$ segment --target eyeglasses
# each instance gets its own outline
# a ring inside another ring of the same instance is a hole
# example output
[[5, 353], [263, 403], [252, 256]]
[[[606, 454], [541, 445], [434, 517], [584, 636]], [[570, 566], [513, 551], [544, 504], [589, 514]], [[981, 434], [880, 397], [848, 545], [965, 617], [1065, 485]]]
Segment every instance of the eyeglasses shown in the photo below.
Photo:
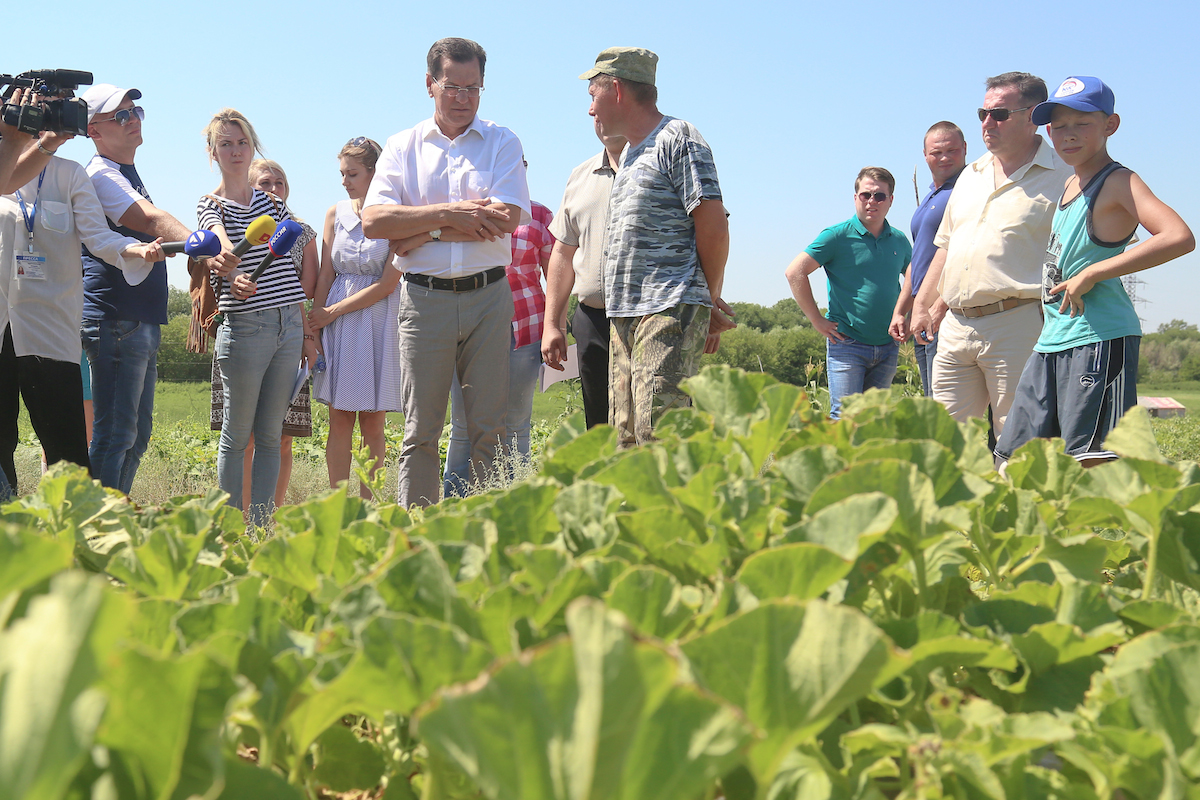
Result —
[[979, 119], [982, 123], [990, 115], [995, 122], [1003, 122], [1008, 120], [1011, 115], [1019, 111], [1028, 110], [1033, 107], [1023, 107], [1017, 109], [995, 108], [990, 109], [978, 108], [978, 115]]
[[353, 147], [367, 147], [373, 151], [379, 150], [379, 146], [372, 140], [363, 136], [359, 136], [351, 139], [346, 143], [346, 146]]
[[889, 194], [882, 192], [875, 192], [873, 193], [864, 191], [858, 193], [857, 197], [861, 202], [866, 203], [873, 200], [877, 203], [883, 203], [889, 198]]
[[454, 95], [456, 100], [460, 102], [467, 98], [474, 99], [478, 98], [484, 89], [483, 86], [460, 87], [439, 82], [436, 78], [432, 80], [443, 92]]
[[113, 117], [108, 120], [102, 120], [99, 122], [110, 121], [116, 121], [120, 127], [125, 127], [134, 115], [140, 121], [144, 121], [145, 114], [144, 109], [140, 106], [134, 106], [128, 109], [121, 109], [115, 112]]

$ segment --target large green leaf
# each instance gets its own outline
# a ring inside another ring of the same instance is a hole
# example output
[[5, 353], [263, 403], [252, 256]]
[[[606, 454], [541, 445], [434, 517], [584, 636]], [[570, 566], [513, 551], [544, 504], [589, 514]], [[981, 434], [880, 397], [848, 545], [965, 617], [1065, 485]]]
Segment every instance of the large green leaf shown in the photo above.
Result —
[[399, 614], [378, 614], [358, 634], [355, 653], [349, 663], [334, 680], [320, 687], [311, 686], [299, 692], [289, 712], [286, 724], [294, 753], [301, 753], [329, 726], [348, 713], [361, 713], [380, 720], [387, 711], [407, 716], [416, 706], [430, 698], [438, 688], [475, 677], [494, 658], [488, 648], [452, 626]]
[[678, 577], [684, 583], [694, 583], [707, 579], [721, 571], [722, 562], [728, 556], [728, 547], [723, 540], [707, 538], [706, 533], [699, 530], [685, 513], [675, 508], [662, 507], [617, 514], [617, 522], [623, 538], [635, 543], [644, 549], [652, 561]]
[[69, 571], [53, 578], [50, 593], [36, 597], [29, 604], [27, 615], [0, 633], [0, 800], [56, 800], [60, 798], [87, 757], [107, 702], [97, 685], [109, 657], [126, 626], [132, 603], [109, 589], [103, 579]]
[[1135, 458], [1162, 463], [1166, 461], [1157, 446], [1148, 411], [1140, 406], [1135, 406], [1123, 414], [1116, 427], [1108, 434], [1103, 446], [1124, 457]]
[[[29, 530], [24, 530], [11, 526], [0, 530], [0, 599], [12, 592], [23, 590], [71, 567], [73, 562], [72, 546], [68, 543], [51, 539]], [[0, 627], [4, 621], [0, 619]]]
[[904, 533], [912, 548], [920, 547], [927, 522], [935, 517], [938, 510], [932, 482], [912, 464], [890, 458], [853, 464], [848, 468], [826, 479], [813, 493], [805, 509], [810, 515], [853, 495], [875, 492], [881, 493], [895, 500], [899, 512], [894, 526]]
[[678, 505], [663, 479], [658, 460], [650, 449], [638, 449], [624, 452], [612, 463], [595, 473], [591, 478], [595, 483], [612, 486], [620, 491], [629, 507], [633, 509], [648, 509], [662, 507], [674, 508]]
[[934, 441], [905, 440], [907, 441], [875, 442], [865, 445], [854, 453], [854, 462], [884, 459], [895, 459], [912, 462], [933, 484], [935, 497], [939, 499], [946, 495], [961, 479], [962, 471], [957, 465], [955, 455], [946, 446]]
[[[360, 739], [348, 728], [343, 725], [332, 725], [316, 741], [317, 763], [313, 774], [318, 783], [335, 791], [346, 792], [357, 789], [372, 789], [379, 784], [385, 769], [385, 762], [377, 746], [372, 742]], [[403, 781], [403, 775], [396, 778]]]
[[850, 571], [854, 562], [823, 546], [809, 543], [785, 545], [765, 550], [746, 559], [736, 579], [745, 585], [760, 599], [789, 597], [802, 600], [817, 598]]
[[226, 758], [223, 792], [218, 796], [218, 800], [264, 800], [268, 797], [272, 800], [304, 800], [304, 796], [300, 790], [288, 784], [286, 780], [271, 769], [256, 767], [238, 759]]
[[608, 606], [622, 613], [639, 632], [665, 639], [674, 638], [692, 617], [694, 610], [682, 601], [683, 588], [674, 577], [662, 570], [648, 566], [638, 566], [628, 570], [614, 582], [605, 596]]
[[1131, 642], [1119, 652], [1110, 669], [1112, 679], [1122, 692], [1130, 697], [1132, 713], [1143, 727], [1170, 741], [1175, 754], [1188, 762], [1195, 777], [1200, 777], [1200, 655], [1200, 628], [1193, 626], [1149, 633]]
[[925, 676], [936, 666], [953, 670], [959, 667], [997, 668], [1011, 671], [1017, 669], [1018, 663], [1011, 649], [994, 637], [968, 635], [957, 620], [935, 611], [923, 611], [916, 616], [885, 621], [880, 627], [892, 638], [896, 645], [908, 649], [913, 662], [909, 673]]
[[787, 387], [792, 391], [781, 394], [771, 393], [769, 402], [764, 402], [764, 392], [779, 385], [774, 378], [764, 373], [749, 373], [723, 365], [715, 365], [706, 368], [698, 375], [688, 379], [683, 385], [691, 397], [696, 408], [712, 415], [716, 432], [720, 435], [728, 431], [746, 437], [755, 423], [761, 420], [770, 420], [772, 411], [781, 418], [774, 421], [781, 431], [789, 419], [796, 401], [789, 398], [800, 393], [795, 387]]
[[480, 508], [475, 512], [477, 516], [491, 519], [496, 525], [501, 547], [523, 542], [542, 544], [552, 540], [562, 527], [555, 513], [558, 506], [559, 485], [544, 479], [535, 479], [513, 485], [508, 491], [499, 494], [491, 503]]
[[768, 739], [754, 748], [753, 767], [760, 784], [769, 784], [783, 756], [798, 743], [815, 737], [840, 713], [906, 669], [908, 661], [894, 649], [884, 633], [857, 610], [816, 600], [802, 604], [774, 599], [734, 617], [683, 644], [682, 649], [692, 663], [704, 685], [746, 712], [751, 721], [768, 732]]
[[616, 488], [587, 481], [576, 481], [558, 494], [553, 503], [553, 509], [561, 526], [565, 544], [572, 552], [577, 554], [606, 547], [616, 539], [618, 531], [613, 514], [624, 498]]
[[787, 529], [783, 537], [783, 542], [808, 542], [826, 547], [846, 559], [855, 559], [890, 530], [895, 523], [899, 513], [896, 501], [884, 494], [877, 491], [847, 497], [821, 509], [805, 520]]
[[1076, 482], [1083, 476], [1083, 470], [1075, 459], [1063, 453], [1061, 442], [1045, 439], [1033, 439], [1016, 452], [1006, 465], [1006, 472], [1015, 487], [1039, 492], [1045, 499], [1068, 498]]
[[[545, 455], [541, 463], [541, 473], [567, 486], [583, 473], [588, 465], [608, 459], [616, 453], [616, 430], [604, 424], [581, 432], [572, 427], [573, 421], [568, 421], [548, 441]], [[577, 421], [582, 424], [582, 414]]]
[[[204, 588], [228, 576], [225, 571], [209, 564], [198, 563], [206, 545], [207, 524], [202, 531], [191, 531], [161, 526], [152, 531], [141, 545], [124, 548], [114, 556], [108, 565], [108, 572], [144, 596], [179, 600], [189, 595], [188, 588], [196, 571], [206, 573], [201, 582]], [[193, 509], [188, 516], [200, 516], [203, 512]]]
[[431, 546], [423, 546], [405, 553], [385, 570], [375, 585], [380, 596], [390, 610], [454, 624], [473, 636], [482, 637], [477, 614], [458, 593], [454, 580], [437, 549]]
[[419, 734], [428, 747], [464, 771], [487, 797], [496, 800], [608, 800], [623, 799], [693, 800], [736, 763], [751, 731], [735, 709], [691, 685], [678, 659], [654, 644], [633, 639], [620, 616], [594, 601], [580, 600], [567, 612], [570, 638], [550, 643], [497, 667], [476, 682], [447, 693], [418, 713]]
[[844, 468], [845, 462], [834, 447], [827, 445], [819, 445], [798, 449], [773, 463], [771, 469], [785, 479], [790, 487], [792, 495], [801, 505], [806, 504], [817, 487], [830, 476]]
[[176, 796], [181, 783], [189, 790], [183, 796], [205, 791], [222, 777], [224, 769], [218, 732], [225, 717], [226, 702], [237, 690], [229, 674], [201, 653], [176, 658], [152, 658], [134, 651], [121, 652], [103, 686], [110, 700], [97, 740], [122, 756], [131, 780], [144, 791], [139, 796], [161, 800]]

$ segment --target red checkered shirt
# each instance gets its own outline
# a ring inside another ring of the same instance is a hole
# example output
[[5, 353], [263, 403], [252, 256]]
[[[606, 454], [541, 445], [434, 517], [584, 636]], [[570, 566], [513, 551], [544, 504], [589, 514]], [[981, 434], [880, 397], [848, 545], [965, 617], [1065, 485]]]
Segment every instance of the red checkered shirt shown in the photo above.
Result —
[[549, 258], [555, 240], [548, 228], [553, 216], [548, 208], [536, 202], [531, 202], [531, 223], [520, 225], [512, 235], [512, 262], [506, 270], [514, 305], [514, 314], [512, 321], [516, 348], [541, 341], [545, 315], [545, 297], [541, 282], [542, 273], [541, 258]]

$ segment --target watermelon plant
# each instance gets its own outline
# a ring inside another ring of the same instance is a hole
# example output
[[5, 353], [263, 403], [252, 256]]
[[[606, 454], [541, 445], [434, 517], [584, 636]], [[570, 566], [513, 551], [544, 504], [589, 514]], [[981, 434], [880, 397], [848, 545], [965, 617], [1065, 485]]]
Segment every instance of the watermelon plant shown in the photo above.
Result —
[[551, 436], [538, 475], [508, 488], [413, 511], [328, 492], [277, 512], [272, 535], [258, 539], [218, 491], [138, 509], [68, 465], [52, 468], [36, 494], [0, 506], [0, 800], [350, 797], [517, 800], [752, 800], [869, 800], [954, 797], [969, 800], [1200, 799], [1200, 473], [1194, 463], [1170, 464], [1157, 453], [1145, 414], [1131, 412], [1107, 442], [1123, 459], [1085, 472], [1053, 442], [1032, 442], [1011, 461], [1006, 478], [994, 473], [979, 424], [958, 425], [933, 401], [874, 392], [849, 401], [839, 422], [825, 420], [802, 390], [766, 377], [715, 366], [688, 382], [696, 406], [664, 417], [655, 445], [621, 451], [610, 428], [586, 429], [576, 416]]

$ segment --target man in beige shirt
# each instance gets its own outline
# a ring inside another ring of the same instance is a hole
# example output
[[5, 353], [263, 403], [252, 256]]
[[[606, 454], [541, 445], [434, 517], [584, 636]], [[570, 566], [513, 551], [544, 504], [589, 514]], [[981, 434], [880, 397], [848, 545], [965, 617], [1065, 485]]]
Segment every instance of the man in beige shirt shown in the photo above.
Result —
[[570, 324], [576, 343], [576, 353], [586, 424], [588, 428], [608, 423], [609, 357], [610, 329], [603, 296], [602, 255], [611, 189], [626, 140], [623, 136], [605, 136], [597, 127], [596, 134], [605, 149], [575, 168], [569, 178], [558, 213], [554, 216], [550, 229], [555, 241], [547, 270], [545, 323], [541, 342], [542, 354], [546, 366], [561, 371], [567, 357], [566, 316], [572, 290], [580, 301]]
[[1050, 144], [1042, 139], [1030, 118], [1030, 110], [1048, 97], [1043, 80], [1026, 73], [1009, 72], [986, 80], [984, 107], [979, 110], [984, 144], [989, 152], [966, 168], [959, 178], [934, 241], [938, 248], [914, 305], [912, 327], [917, 342], [928, 342], [941, 332], [933, 368], [933, 394], [957, 421], [984, 416], [991, 405], [995, 436], [1001, 432], [1023, 368], [1037, 340], [1042, 325], [1040, 299], [1041, 268], [1048, 243], [1053, 214], [1071, 170], [1057, 156]]

